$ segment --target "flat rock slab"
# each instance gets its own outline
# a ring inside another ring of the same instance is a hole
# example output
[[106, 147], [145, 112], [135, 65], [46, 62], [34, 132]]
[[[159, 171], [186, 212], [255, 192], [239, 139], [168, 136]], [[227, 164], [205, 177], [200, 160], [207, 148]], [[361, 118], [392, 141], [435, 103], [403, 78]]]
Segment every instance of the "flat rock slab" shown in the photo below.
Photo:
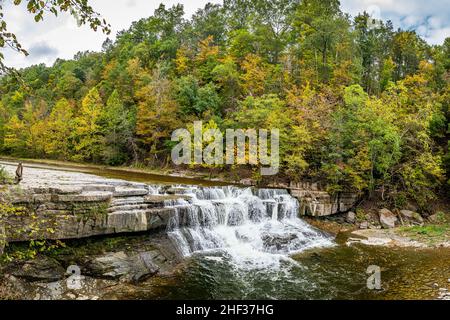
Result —
[[[146, 185], [142, 183], [137, 183], [129, 182], [124, 180], [104, 178], [96, 175], [82, 173], [69, 171], [64, 171], [64, 168], [54, 170], [26, 164], [24, 166], [23, 180], [20, 184], [21, 188], [26, 189], [36, 188], [43, 190], [47, 189], [50, 193], [56, 193], [60, 194], [67, 190], [66, 193], [77, 193], [85, 191], [105, 191], [114, 192], [117, 187], [143, 189], [147, 189]], [[0, 161], [0, 165], [4, 167], [7, 173], [14, 177], [17, 166], [16, 162]]]
[[402, 247], [419, 248], [425, 248], [429, 247], [425, 244], [397, 234], [392, 229], [388, 230], [381, 230], [370, 229], [366, 230], [360, 230], [352, 232], [350, 237], [347, 242], [347, 245], [351, 245], [356, 243], [360, 243], [365, 245], [374, 246]]
[[144, 196], [149, 194], [149, 190], [148, 189], [140, 188], [132, 189], [134, 188], [130, 188], [116, 187], [114, 193], [113, 192], [114, 197], [127, 197], [140, 196]]
[[185, 195], [149, 195], [144, 197], [144, 199], [145, 203], [152, 204], [170, 205], [176, 205], [177, 201], [182, 200], [188, 201], [192, 200], [192, 197]]

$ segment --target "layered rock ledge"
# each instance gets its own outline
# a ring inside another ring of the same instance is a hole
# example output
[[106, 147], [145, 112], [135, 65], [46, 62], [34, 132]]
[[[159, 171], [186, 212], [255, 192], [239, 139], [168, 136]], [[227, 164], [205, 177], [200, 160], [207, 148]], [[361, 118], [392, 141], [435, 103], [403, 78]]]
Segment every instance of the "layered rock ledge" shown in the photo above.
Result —
[[335, 196], [330, 195], [329, 193], [320, 189], [316, 183], [292, 183], [287, 187], [290, 191], [291, 195], [297, 198], [301, 205], [300, 214], [308, 216], [319, 217], [328, 216], [349, 211], [354, 207], [358, 200], [358, 195], [354, 193], [342, 193]]
[[[189, 197], [182, 195], [164, 195], [156, 194], [155, 187], [144, 184], [104, 178], [92, 175], [70, 172], [42, 169], [26, 168], [25, 177], [20, 186], [8, 186], [2, 195], [18, 210], [17, 214], [8, 216], [6, 236], [8, 242], [23, 241], [41, 239], [76, 239], [94, 236], [155, 230], [165, 228], [175, 209], [165, 207], [167, 203], [172, 203], [180, 199], [190, 201]], [[14, 171], [14, 166], [6, 166], [7, 171]]]

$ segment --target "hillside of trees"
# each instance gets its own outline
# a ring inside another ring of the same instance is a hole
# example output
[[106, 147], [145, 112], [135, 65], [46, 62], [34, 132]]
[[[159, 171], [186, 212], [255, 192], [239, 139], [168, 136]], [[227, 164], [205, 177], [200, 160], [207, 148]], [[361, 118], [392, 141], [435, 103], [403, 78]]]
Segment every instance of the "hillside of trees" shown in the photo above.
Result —
[[[80, 52], [71, 60], [57, 60], [53, 66], [37, 65], [18, 71], [21, 76], [7, 75], [0, 78], [0, 153], [8, 156], [65, 160], [112, 165], [140, 164], [153, 167], [170, 166], [171, 134], [175, 129], [189, 127], [196, 120], [203, 120], [205, 128], [279, 128], [281, 132], [280, 151], [282, 168], [279, 178], [295, 181], [306, 179], [322, 182], [332, 194], [342, 191], [377, 192], [397, 206], [411, 199], [422, 207], [448, 190], [450, 167], [449, 141], [450, 93], [450, 37], [440, 46], [430, 46], [413, 31], [395, 30], [390, 21], [371, 29], [367, 13], [353, 18], [341, 11], [338, 0], [225, 0], [223, 5], [208, 4], [187, 20], [181, 5], [168, 8], [162, 5], [150, 17], [133, 23], [129, 29], [119, 33], [115, 41], [106, 40], [102, 52]], [[247, 167], [259, 179], [256, 168]], [[222, 171], [235, 169], [223, 165]]]

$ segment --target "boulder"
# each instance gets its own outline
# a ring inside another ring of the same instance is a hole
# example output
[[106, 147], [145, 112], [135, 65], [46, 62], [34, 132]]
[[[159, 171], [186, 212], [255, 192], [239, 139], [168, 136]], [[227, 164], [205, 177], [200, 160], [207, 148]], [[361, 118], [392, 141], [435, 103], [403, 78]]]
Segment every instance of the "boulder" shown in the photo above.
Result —
[[359, 228], [365, 230], [363, 229], [368, 229], [369, 227], [369, 223], [366, 221], [362, 222], [361, 222], [359, 226]]
[[21, 278], [30, 281], [52, 282], [60, 280], [65, 277], [65, 270], [56, 260], [43, 256], [32, 260], [16, 264], [9, 266], [5, 272], [17, 278]]
[[444, 220], [441, 214], [436, 214], [429, 216], [428, 219], [431, 223], [436, 223], [438, 224], [444, 222], [443, 220]]
[[356, 220], [356, 214], [353, 212], [351, 211], [347, 213], [346, 218], [346, 222], [352, 224], [354, 224]]
[[90, 261], [87, 266], [88, 272], [96, 276], [113, 279], [119, 279], [125, 281], [140, 281], [159, 272], [159, 267], [152, 260], [160, 253], [151, 251], [149, 252], [142, 252], [128, 256], [125, 252], [110, 253], [100, 257], [98, 257]]
[[381, 209], [379, 212], [379, 214], [380, 222], [383, 228], [388, 229], [395, 228], [397, 223], [398, 223], [398, 219], [396, 215], [389, 210], [387, 209]]
[[276, 248], [276, 250], [282, 250], [283, 248], [287, 248], [292, 242], [293, 241], [299, 237], [295, 234], [275, 235], [271, 234], [267, 234], [262, 237], [262, 238], [265, 248], [268, 249]]
[[424, 221], [424, 220], [421, 215], [416, 212], [408, 210], [401, 210], [400, 213], [402, 218], [408, 222], [412, 224], [421, 225], [423, 225]]

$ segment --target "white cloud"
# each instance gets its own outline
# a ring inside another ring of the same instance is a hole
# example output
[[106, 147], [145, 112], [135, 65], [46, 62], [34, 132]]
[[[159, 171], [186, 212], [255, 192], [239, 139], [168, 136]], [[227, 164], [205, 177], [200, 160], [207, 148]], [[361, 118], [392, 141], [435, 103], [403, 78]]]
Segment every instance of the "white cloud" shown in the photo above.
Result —
[[446, 37], [450, 37], [450, 0], [429, 0], [425, 1], [421, 0], [341, 0], [342, 7], [345, 12], [348, 12], [354, 16], [361, 12], [366, 11], [369, 6], [378, 6], [382, 20], [391, 20], [396, 28], [400, 28], [408, 30], [416, 30], [418, 34], [422, 36], [425, 40], [431, 44], [442, 44]]

